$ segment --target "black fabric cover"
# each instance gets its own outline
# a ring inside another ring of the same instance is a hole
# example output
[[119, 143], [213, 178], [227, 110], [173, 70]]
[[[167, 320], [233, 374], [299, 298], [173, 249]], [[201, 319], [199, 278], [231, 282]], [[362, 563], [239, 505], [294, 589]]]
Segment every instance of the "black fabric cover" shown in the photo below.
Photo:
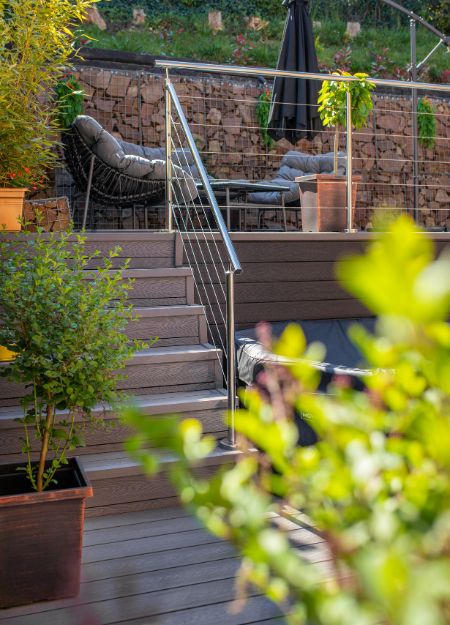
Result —
[[[326, 362], [317, 363], [315, 367], [322, 373], [319, 389], [324, 391], [334, 376], [343, 375], [350, 377], [355, 387], [361, 387], [361, 378], [369, 373], [369, 370], [359, 368], [363, 357], [348, 337], [349, 327], [357, 322], [370, 331], [374, 330], [375, 318], [359, 318], [357, 319], [340, 319], [297, 321], [304, 331], [307, 342], [319, 341], [326, 347]], [[264, 364], [268, 362], [280, 364], [287, 361], [267, 351], [257, 340], [255, 328], [236, 332], [237, 363], [238, 377], [245, 385], [250, 385], [257, 381], [257, 376], [264, 368]], [[279, 337], [287, 325], [292, 322], [285, 321], [272, 324], [272, 332], [274, 337]]]
[[[272, 97], [272, 105], [269, 115], [268, 132], [275, 139], [285, 138], [294, 144], [301, 138], [312, 139], [322, 126], [317, 107], [318, 92], [320, 88], [320, 82], [315, 81], [291, 78], [277, 77], [274, 82]], [[283, 5], [287, 7], [288, 11], [277, 69], [294, 71], [318, 73], [318, 65], [315, 47], [312, 23], [308, 6], [308, 0], [284, 0]]]

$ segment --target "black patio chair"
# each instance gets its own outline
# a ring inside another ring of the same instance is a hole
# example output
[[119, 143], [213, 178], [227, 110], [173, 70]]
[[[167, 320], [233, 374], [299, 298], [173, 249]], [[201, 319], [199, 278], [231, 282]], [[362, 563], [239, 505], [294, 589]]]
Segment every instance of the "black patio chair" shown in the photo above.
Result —
[[[90, 200], [93, 200], [103, 205], [121, 209], [133, 207], [137, 205], [155, 206], [165, 197], [165, 162], [161, 157], [164, 153], [162, 148], [146, 148], [118, 140], [109, 133], [93, 118], [84, 115], [77, 117], [69, 130], [63, 133], [62, 138], [66, 163], [78, 189], [86, 194], [82, 224], [85, 229]], [[178, 184], [185, 187], [194, 199], [197, 194], [195, 183], [192, 177], [184, 172]]]

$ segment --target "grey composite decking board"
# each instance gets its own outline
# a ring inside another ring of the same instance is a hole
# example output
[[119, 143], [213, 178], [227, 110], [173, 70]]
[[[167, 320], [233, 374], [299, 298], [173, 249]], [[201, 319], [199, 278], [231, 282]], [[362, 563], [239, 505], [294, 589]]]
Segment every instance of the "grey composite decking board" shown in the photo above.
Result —
[[176, 344], [181, 345], [203, 343], [207, 343], [206, 321], [204, 307], [196, 305], [185, 306], [135, 307], [133, 311], [135, 317], [127, 326], [126, 333], [130, 338], [148, 340], [157, 336], [159, 340], [155, 343], [156, 347]]
[[[279, 609], [255, 591], [250, 591], [246, 606], [238, 614], [230, 611], [235, 597], [234, 576], [239, 563], [234, 550], [230, 545], [208, 534], [203, 529], [188, 529], [196, 526], [197, 522], [189, 517], [184, 510], [170, 508], [163, 510], [125, 514], [122, 525], [121, 516], [86, 521], [86, 543], [83, 549], [82, 588], [80, 598], [36, 604], [0, 612], [0, 622], [6, 625], [81, 625], [88, 616], [95, 625], [142, 625], [152, 623], [163, 625], [210, 625], [215, 622], [225, 625], [281, 625]], [[291, 541], [304, 543], [310, 549], [301, 553], [317, 565], [325, 580], [331, 573], [324, 556], [323, 540], [308, 529], [299, 528], [288, 519], [272, 516], [273, 522], [285, 529]]]
[[[331, 262], [306, 262], [252, 263], [245, 263], [245, 270], [236, 276], [236, 285], [270, 284], [274, 283], [283, 282], [289, 283], [291, 285], [300, 282], [315, 282], [319, 283], [327, 281], [336, 281], [335, 264]], [[195, 269], [195, 274], [198, 280], [200, 276], [206, 283], [210, 283], [207, 279], [209, 266], [202, 265]], [[209, 269], [209, 274], [214, 284], [221, 282]]]
[[147, 511], [124, 513], [126, 514], [116, 515], [109, 517], [103, 517], [85, 520], [84, 529], [84, 536], [98, 530], [103, 530], [107, 528], [124, 527], [128, 525], [149, 524], [156, 523], [162, 519], [165, 521], [168, 520], [185, 518], [190, 516], [189, 512], [184, 508], [177, 506], [170, 508], [152, 511], [151, 517]]
[[[113, 451], [122, 451], [124, 442], [133, 432], [119, 421], [111, 421], [112, 425], [105, 429], [94, 430], [86, 434], [85, 446], [77, 448], [74, 452], [68, 454], [68, 456], [76, 455], [81, 456], [94, 453], [105, 453]], [[17, 424], [10, 429], [1, 428], [0, 433], [0, 462], [11, 462], [23, 460], [21, 449], [21, 439], [23, 435], [23, 428]], [[191, 413], [182, 413], [179, 419], [196, 418], [201, 422], [205, 434], [213, 434], [217, 437], [224, 435], [226, 428], [223, 413], [226, 407], [221, 409], [205, 411], [199, 409]], [[31, 456], [37, 458], [38, 441], [31, 441], [31, 448], [36, 452]], [[158, 418], [164, 418], [168, 415], [153, 415]]]
[[[241, 264], [254, 263], [264, 264], [269, 263], [326, 261], [335, 262], [338, 258], [346, 256], [350, 253], [359, 253], [365, 249], [365, 242], [351, 240], [343, 241], [319, 241], [315, 240], [307, 241], [291, 241], [287, 238], [286, 240], [274, 241], [255, 241], [235, 242], [235, 249]], [[224, 256], [224, 246], [219, 242], [217, 246], [201, 242], [205, 250], [203, 254], [198, 254], [198, 264], [220, 262], [220, 255]]]
[[[134, 403], [146, 414], [158, 415], [169, 414], [176, 412], [186, 413], [190, 415], [199, 410], [212, 410], [221, 408], [226, 406], [226, 392], [222, 389], [212, 389], [214, 390], [197, 391], [190, 393], [177, 393], [153, 395], [146, 396], [142, 395], [133, 399]], [[23, 415], [23, 409], [19, 406], [0, 407], [0, 429], [9, 429], [16, 418], [21, 418]], [[106, 419], [116, 419], [115, 415], [110, 409], [105, 411], [101, 405], [92, 410], [96, 415]]]
[[[335, 281], [311, 282], [282, 282], [245, 284], [237, 283], [235, 286], [235, 294], [237, 306], [254, 303], [260, 304], [262, 299], [265, 303], [272, 302], [319, 301], [330, 300], [353, 299], [352, 295], [346, 291]], [[211, 296], [213, 293], [213, 286], [199, 286], [200, 296], [205, 302], [204, 296], [209, 297], [210, 301], [216, 301]], [[217, 293], [219, 302], [224, 305], [225, 299], [222, 293]]]

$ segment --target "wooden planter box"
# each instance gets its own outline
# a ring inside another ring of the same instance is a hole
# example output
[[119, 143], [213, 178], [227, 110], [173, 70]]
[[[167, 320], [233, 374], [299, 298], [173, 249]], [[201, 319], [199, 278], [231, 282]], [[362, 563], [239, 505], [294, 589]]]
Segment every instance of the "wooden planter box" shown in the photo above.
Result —
[[75, 457], [57, 473], [58, 484], [54, 489], [39, 493], [31, 490], [24, 473], [17, 471], [18, 464], [0, 465], [0, 609], [42, 601], [76, 596], [79, 592], [85, 498], [92, 495], [92, 487]]
[[[299, 183], [302, 223], [302, 230], [312, 232], [343, 231], [347, 228], [347, 209], [346, 176], [336, 176], [332, 174], [315, 174], [310, 176], [303, 176], [295, 179]], [[352, 195], [352, 210], [354, 215], [356, 200], [357, 188], [362, 176], [353, 176]]]

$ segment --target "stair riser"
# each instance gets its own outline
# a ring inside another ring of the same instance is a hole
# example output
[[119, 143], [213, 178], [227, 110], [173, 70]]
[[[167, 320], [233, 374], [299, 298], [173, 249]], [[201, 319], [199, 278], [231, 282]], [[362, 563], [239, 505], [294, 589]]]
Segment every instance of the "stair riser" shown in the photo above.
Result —
[[[125, 379], [121, 380], [118, 385], [119, 389], [138, 395], [217, 388], [221, 388], [223, 384], [223, 378], [218, 359], [213, 359], [188, 362], [133, 364], [127, 365], [124, 371]], [[6, 407], [20, 405], [20, 401], [28, 392], [25, 386], [0, 377], [0, 406]], [[183, 338], [177, 339], [172, 340], [168, 339], [169, 345], [184, 345], [187, 341]], [[155, 344], [157, 348], [165, 345], [165, 338]], [[157, 333], [148, 332], [154, 336]]]
[[220, 388], [222, 384], [222, 377], [218, 360], [214, 359], [162, 363], [132, 364], [126, 367], [126, 379], [120, 381], [118, 387], [119, 389], [138, 394], [172, 392], [178, 387], [182, 386], [184, 390], [198, 388]]
[[[118, 268], [123, 266], [126, 259], [131, 259], [128, 267], [145, 269], [152, 268], [167, 268], [174, 267], [175, 255], [175, 242], [173, 237], [168, 237], [167, 240], [131, 240], [127, 241], [121, 240], [117, 243], [122, 250], [117, 258], [112, 259], [113, 267]], [[99, 249], [101, 255], [92, 261], [91, 265], [92, 269], [99, 265], [99, 258], [108, 258], [109, 250], [115, 247], [116, 243], [114, 240], [106, 241], [92, 240], [92, 236], [88, 236], [86, 247], [89, 254]]]
[[[86, 516], [91, 517], [135, 511], [171, 505], [177, 501], [175, 492], [165, 472], [151, 479], [141, 474], [121, 477], [113, 477], [105, 479], [99, 479], [89, 476], [93, 484], [94, 496], [86, 501]], [[204, 466], [195, 470], [196, 476], [206, 478], [216, 471], [219, 465]]]
[[140, 339], [145, 341], [158, 336], [158, 340], [154, 345], [158, 347], [176, 345], [192, 345], [207, 342], [207, 336], [206, 321], [204, 315], [189, 315], [171, 316], [168, 310], [168, 317], [146, 317], [142, 316], [129, 324], [126, 332], [129, 337], [135, 339]]
[[184, 276], [179, 276], [175, 275], [164, 277], [154, 277], [134, 278], [132, 286], [128, 294], [129, 302], [135, 306], [145, 307], [152, 306], [162, 306], [194, 304], [194, 283], [192, 275]]
[[[106, 428], [90, 432], [86, 437], [86, 446], [80, 448], [69, 454], [79, 456], [95, 453], [104, 453], [123, 450], [124, 441], [131, 435], [131, 431], [115, 418], [105, 420]], [[20, 449], [23, 436], [23, 429], [19, 427], [17, 423], [11, 422], [4, 425], [0, 430], [0, 463], [24, 461]], [[180, 420], [195, 418], [201, 422], [205, 433], [212, 434], [217, 438], [224, 436], [226, 428], [224, 423], [225, 404], [222, 409], [210, 410], [198, 410], [180, 413]], [[37, 449], [37, 442], [32, 444], [33, 449]], [[32, 457], [37, 459], [37, 454], [33, 453]], [[164, 418], [168, 415], [160, 415], [160, 418]]]

